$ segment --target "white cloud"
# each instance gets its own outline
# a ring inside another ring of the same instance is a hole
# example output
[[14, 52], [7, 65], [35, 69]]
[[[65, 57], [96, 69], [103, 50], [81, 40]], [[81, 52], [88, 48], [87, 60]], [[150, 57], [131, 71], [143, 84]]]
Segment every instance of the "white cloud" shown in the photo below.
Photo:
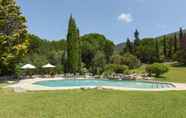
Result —
[[129, 13], [122, 13], [122, 14], [118, 16], [118, 20], [125, 23], [129, 23], [133, 21], [132, 15]]

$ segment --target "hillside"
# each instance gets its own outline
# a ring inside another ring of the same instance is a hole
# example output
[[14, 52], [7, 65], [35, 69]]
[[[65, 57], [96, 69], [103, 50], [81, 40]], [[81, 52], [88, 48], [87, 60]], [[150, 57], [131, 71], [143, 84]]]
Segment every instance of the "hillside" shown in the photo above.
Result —
[[[115, 48], [115, 52], [119, 52], [122, 51], [122, 50], [124, 46], [125, 42], [123, 42], [118, 44], [117, 44]], [[178, 35], [179, 32], [178, 31], [176, 32], [174, 32], [163, 35], [157, 37], [155, 37], [159, 39], [163, 37], [163, 36], [172, 37], [176, 34], [175, 33]], [[183, 32], [186, 33], [186, 29], [184, 29]]]

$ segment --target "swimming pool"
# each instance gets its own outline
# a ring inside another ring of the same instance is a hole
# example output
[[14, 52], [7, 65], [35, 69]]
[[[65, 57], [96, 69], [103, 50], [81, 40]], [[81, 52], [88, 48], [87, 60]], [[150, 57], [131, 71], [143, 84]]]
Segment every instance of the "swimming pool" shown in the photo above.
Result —
[[33, 83], [34, 85], [38, 85], [46, 87], [81, 87], [105, 87], [103, 86], [112, 87], [119, 87], [128, 88], [145, 89], [156, 89], [171, 88], [175, 88], [174, 85], [167, 83], [150, 82], [140, 81], [121, 80], [47, 80], [45, 81], [41, 81]]

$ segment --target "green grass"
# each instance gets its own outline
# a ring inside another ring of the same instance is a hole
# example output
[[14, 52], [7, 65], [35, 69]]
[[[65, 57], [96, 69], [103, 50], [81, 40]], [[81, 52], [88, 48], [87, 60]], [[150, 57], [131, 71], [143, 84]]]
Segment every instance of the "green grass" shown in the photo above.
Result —
[[[176, 66], [178, 67], [174, 66], [170, 66], [169, 64], [169, 71], [170, 72], [166, 73], [160, 77], [158, 78], [154, 78], [157, 80], [170, 82], [185, 83], [186, 83], [186, 66]], [[145, 71], [145, 65], [144, 65], [139, 68], [131, 71], [133, 71], [137, 73], [144, 73]]]
[[157, 80], [164, 81], [175, 82], [182, 83], [186, 83], [186, 67], [170, 67], [170, 68], [169, 72], [165, 74], [161, 77], [160, 78], [156, 78]]
[[0, 118], [182, 118], [186, 117], [186, 91], [178, 92], [130, 92], [122, 91], [100, 90], [102, 91], [94, 90], [86, 90], [64, 91], [42, 92], [38, 92], [16, 93], [2, 89], [0, 92]]

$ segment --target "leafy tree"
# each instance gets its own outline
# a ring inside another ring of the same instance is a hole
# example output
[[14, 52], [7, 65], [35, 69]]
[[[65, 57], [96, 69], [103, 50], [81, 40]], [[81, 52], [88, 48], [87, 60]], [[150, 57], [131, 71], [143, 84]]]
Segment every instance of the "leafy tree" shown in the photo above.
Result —
[[114, 44], [112, 41], [104, 39], [106, 40], [103, 42], [105, 42], [103, 46], [103, 49], [106, 60], [106, 63], [109, 63], [112, 55], [113, 55], [115, 45]]
[[122, 56], [118, 54], [114, 54], [111, 59], [111, 63], [114, 64], [118, 64], [118, 65], [122, 64], [123, 60], [123, 57]]
[[122, 63], [120, 64], [125, 65], [126, 65], [131, 69], [133, 69], [139, 67], [141, 64], [140, 60], [135, 56], [129, 53], [127, 53], [123, 55], [122, 59]]
[[23, 57], [27, 52], [27, 48], [29, 44], [29, 40], [27, 36], [26, 25], [25, 26], [26, 21], [25, 17], [21, 15], [20, 8], [16, 5], [15, 0], [1, 0], [0, 3], [0, 58], [0, 75], [5, 75], [14, 74], [16, 66], [16, 62], [17, 64], [22, 56]]
[[80, 51], [79, 40], [79, 31], [76, 25], [75, 20], [71, 15], [70, 17], [68, 29], [67, 40], [67, 67], [64, 69], [68, 70], [65, 72], [71, 73], [75, 73], [79, 71], [78, 68], [79, 70], [80, 63], [79, 65], [80, 61], [80, 53], [79, 49]]
[[106, 64], [106, 59], [104, 53], [103, 53], [100, 51], [98, 51], [95, 56], [93, 60], [92, 70], [93, 74], [101, 74], [103, 71]]
[[90, 72], [93, 65], [93, 60], [95, 57], [97, 52], [100, 52], [104, 54], [105, 56], [106, 63], [109, 63], [111, 59], [114, 49], [114, 44], [103, 35], [95, 33], [89, 33], [91, 34], [87, 34], [83, 36], [81, 36], [81, 51], [82, 61], [85, 65], [85, 66]]
[[146, 38], [140, 41], [140, 46], [139, 46], [137, 51], [136, 52], [139, 56], [138, 58], [142, 61], [140, 62], [147, 63], [152, 63], [157, 61], [157, 57], [156, 48], [155, 49], [156, 45], [154, 38]]

